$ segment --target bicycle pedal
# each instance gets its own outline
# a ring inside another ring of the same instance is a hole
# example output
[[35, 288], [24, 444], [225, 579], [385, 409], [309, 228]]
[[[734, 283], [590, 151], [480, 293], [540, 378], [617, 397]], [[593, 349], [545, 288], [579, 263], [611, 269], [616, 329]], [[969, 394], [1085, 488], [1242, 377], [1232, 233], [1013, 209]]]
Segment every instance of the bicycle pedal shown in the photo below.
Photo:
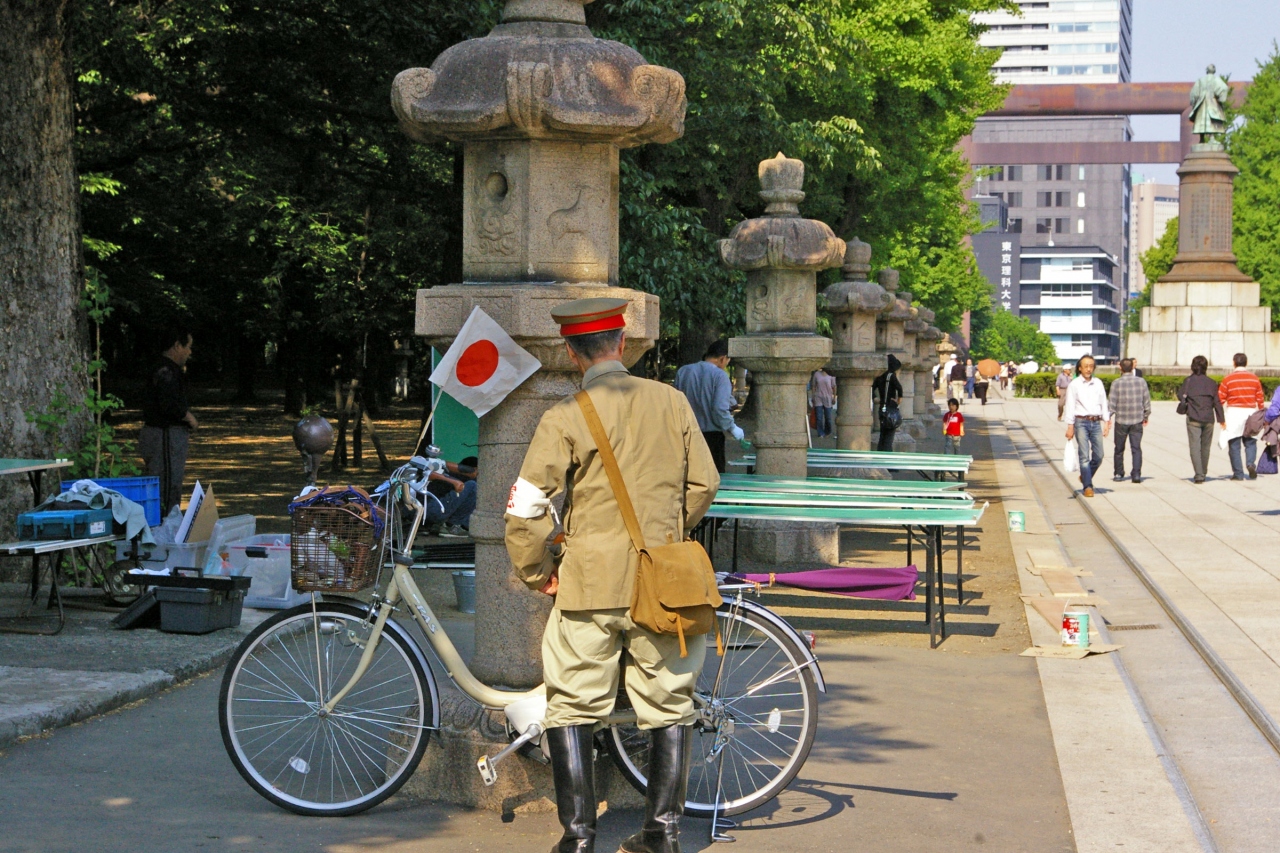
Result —
[[480, 757], [477, 763], [478, 770], [486, 787], [492, 787], [496, 782], [498, 777], [496, 770], [491, 763], [489, 757], [486, 755]]

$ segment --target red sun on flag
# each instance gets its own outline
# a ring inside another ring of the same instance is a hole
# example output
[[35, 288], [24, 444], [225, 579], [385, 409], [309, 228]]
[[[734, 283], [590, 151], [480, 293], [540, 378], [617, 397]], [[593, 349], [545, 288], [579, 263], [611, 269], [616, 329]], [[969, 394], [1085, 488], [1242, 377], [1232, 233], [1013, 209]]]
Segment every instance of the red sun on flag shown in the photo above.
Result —
[[459, 382], [468, 387], [477, 387], [488, 381], [495, 373], [500, 362], [499, 350], [493, 342], [482, 339], [469, 345], [460, 356], [455, 367], [455, 374]]

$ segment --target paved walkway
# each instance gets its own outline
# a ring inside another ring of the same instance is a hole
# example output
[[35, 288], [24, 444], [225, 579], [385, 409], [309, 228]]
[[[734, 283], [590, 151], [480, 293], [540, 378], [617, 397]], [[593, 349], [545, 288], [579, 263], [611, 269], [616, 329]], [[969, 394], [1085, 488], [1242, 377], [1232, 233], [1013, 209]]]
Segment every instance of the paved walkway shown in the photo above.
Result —
[[[1183, 417], [1176, 414], [1174, 402], [1156, 402], [1144, 439], [1143, 483], [1112, 482], [1114, 446], [1108, 437], [1104, 463], [1096, 482], [1092, 507], [1275, 719], [1280, 719], [1280, 561], [1280, 475], [1260, 476], [1256, 481], [1232, 482], [1227, 453], [1214, 447], [1206, 484], [1194, 485]], [[1065, 427], [1056, 421], [1055, 402], [1013, 399], [1000, 406], [1003, 418], [1023, 423], [1032, 439], [1060, 466], [1063, 453]]]

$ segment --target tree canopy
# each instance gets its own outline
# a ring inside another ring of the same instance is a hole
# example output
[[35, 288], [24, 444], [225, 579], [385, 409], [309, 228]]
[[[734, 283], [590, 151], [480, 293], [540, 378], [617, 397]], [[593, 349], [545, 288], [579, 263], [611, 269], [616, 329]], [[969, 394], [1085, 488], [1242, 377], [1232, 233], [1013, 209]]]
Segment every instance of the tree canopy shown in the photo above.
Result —
[[1280, 328], [1280, 48], [1273, 43], [1272, 54], [1260, 65], [1241, 111], [1244, 121], [1228, 134], [1227, 144], [1234, 163], [1241, 171], [1234, 182], [1234, 248], [1240, 269], [1260, 283], [1262, 304], [1271, 306], [1273, 328]]
[[[411, 335], [414, 290], [461, 279], [460, 149], [453, 144], [415, 145], [400, 133], [388, 104], [390, 80], [403, 68], [428, 64], [450, 44], [486, 33], [498, 19], [500, 0], [461, 4], [439, 0], [279, 0], [273, 3], [124, 0], [108, 4], [80, 4], [76, 61], [79, 167], [102, 192], [83, 196], [85, 233], [109, 250], [95, 261], [117, 307], [104, 334], [105, 355], [117, 371], [150, 358], [149, 331], [174, 318], [194, 321], [198, 344], [194, 373], [233, 382], [247, 395], [264, 358], [273, 359], [293, 410], [324, 388], [335, 365], [389, 371], [394, 340]], [[684, 336], [699, 353], [707, 336], [738, 332], [742, 307], [741, 278], [718, 265], [715, 244], [737, 220], [760, 214], [756, 163], [780, 150], [807, 163], [805, 214], [873, 244], [875, 265], [900, 268], [904, 289], [938, 313], [940, 326], [955, 328], [965, 310], [987, 310], [990, 291], [963, 239], [977, 225], [962, 197], [969, 170], [954, 145], [1003, 96], [988, 72], [996, 53], [979, 47], [972, 12], [1000, 7], [1002, 0], [599, 0], [586, 8], [595, 34], [633, 45], [652, 62], [675, 68], [686, 77], [689, 108], [684, 139], [623, 152], [620, 283], [663, 297], [664, 337]]]
[[1037, 325], [1030, 320], [1002, 309], [993, 313], [988, 324], [975, 335], [972, 354], [976, 358], [990, 358], [1001, 362], [1012, 361], [1019, 363], [1032, 360], [1042, 365], [1056, 363], [1060, 361], [1050, 335], [1040, 331]]

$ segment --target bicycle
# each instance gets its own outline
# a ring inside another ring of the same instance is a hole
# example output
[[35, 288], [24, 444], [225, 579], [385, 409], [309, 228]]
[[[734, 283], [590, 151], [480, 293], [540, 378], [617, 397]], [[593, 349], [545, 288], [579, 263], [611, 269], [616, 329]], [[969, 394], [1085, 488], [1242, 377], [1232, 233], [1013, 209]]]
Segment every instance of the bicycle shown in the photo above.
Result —
[[[501, 691], [482, 684], [469, 670], [412, 578], [410, 549], [424, 515], [420, 495], [426, 484], [425, 460], [416, 457], [389, 478], [384, 500], [387, 521], [373, 587], [379, 589], [383, 569], [391, 568], [390, 582], [368, 602], [324, 593], [323, 600], [286, 610], [262, 623], [242, 641], [226, 669], [218, 702], [223, 743], [239, 773], [259, 794], [282, 808], [304, 815], [349, 815], [374, 807], [395, 793], [414, 771], [440, 718], [437, 683], [418, 639], [392, 614], [410, 615], [455, 686], [485, 709], [504, 711], [511, 742], [494, 756], [482, 756], [476, 765], [486, 785], [497, 781], [497, 765], [515, 752], [540, 746], [547, 700], [542, 686], [526, 692]], [[809, 753], [817, 729], [817, 695], [827, 689], [809, 642], [783, 619], [745, 596], [758, 587], [720, 578], [725, 604], [718, 610], [724, 655], [709, 634], [707, 659], [696, 693], [695, 751], [685, 808], [686, 815], [714, 818], [746, 812], [774, 798], [796, 776]], [[619, 702], [599, 737], [624, 776], [643, 794], [648, 744], [620, 687]], [[407, 535], [401, 537], [400, 503], [415, 513]]]

